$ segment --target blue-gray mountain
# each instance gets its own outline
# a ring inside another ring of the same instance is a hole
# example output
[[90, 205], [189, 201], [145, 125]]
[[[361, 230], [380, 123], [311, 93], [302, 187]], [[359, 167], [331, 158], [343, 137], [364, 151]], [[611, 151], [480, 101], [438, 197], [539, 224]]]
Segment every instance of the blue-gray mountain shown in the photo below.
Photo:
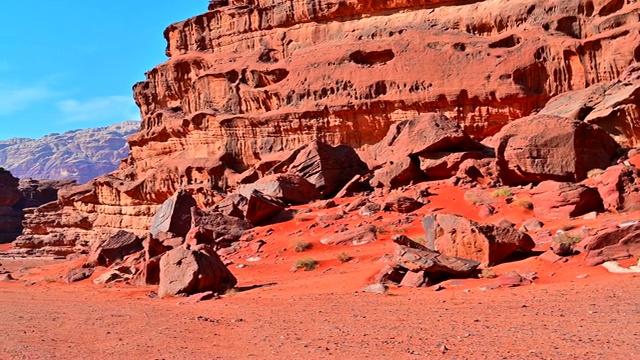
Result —
[[84, 183], [98, 176], [116, 170], [119, 166], [120, 160], [127, 157], [129, 149], [125, 138], [139, 130], [140, 123], [136, 121], [128, 121], [105, 127], [71, 131], [61, 134], [53, 134], [37, 139], [15, 138], [0, 142], [0, 167], [10, 170], [13, 175], [22, 179], [26, 178], [64, 180], [76, 180], [80, 183]]

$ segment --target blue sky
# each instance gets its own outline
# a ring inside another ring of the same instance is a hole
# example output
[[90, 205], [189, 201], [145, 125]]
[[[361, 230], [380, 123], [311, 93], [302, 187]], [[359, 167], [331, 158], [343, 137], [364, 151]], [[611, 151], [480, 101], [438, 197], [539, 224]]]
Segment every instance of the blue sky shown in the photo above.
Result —
[[0, 20], [4, 30], [0, 34], [0, 140], [16, 137], [40, 137], [47, 134], [82, 128], [97, 127], [127, 120], [139, 120], [139, 114], [132, 97], [132, 85], [144, 79], [144, 73], [165, 60], [163, 31], [170, 24], [207, 11], [208, 0], [110, 0], [104, 1], [84, 0], [20, 0], [3, 2]]

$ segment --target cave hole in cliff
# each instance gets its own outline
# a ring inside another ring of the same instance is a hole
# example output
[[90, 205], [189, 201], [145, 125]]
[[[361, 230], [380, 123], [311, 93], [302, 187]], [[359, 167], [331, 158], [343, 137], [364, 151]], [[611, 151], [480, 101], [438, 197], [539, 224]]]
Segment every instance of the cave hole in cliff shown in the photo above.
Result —
[[452, 46], [454, 50], [460, 51], [463, 52], [466, 50], [466, 45], [463, 43], [454, 43]]
[[607, 16], [622, 9], [625, 3], [625, 0], [611, 0], [600, 9], [598, 13], [599, 16]]
[[594, 11], [594, 6], [592, 1], [587, 1], [584, 5], [580, 4], [578, 8], [578, 14], [587, 16], [588, 17], [592, 16]]
[[573, 16], [567, 16], [557, 20], [557, 24], [555, 30], [561, 32], [570, 37], [578, 39], [582, 38], [582, 31], [581, 26], [577, 17]]
[[521, 38], [515, 35], [511, 35], [496, 41], [489, 44], [489, 48], [510, 48], [514, 47], [520, 43], [521, 42]]
[[634, 59], [636, 62], [640, 62], [640, 45], [636, 47], [634, 51]]
[[350, 60], [359, 65], [371, 66], [376, 64], [385, 63], [393, 59], [395, 56], [394, 52], [390, 49], [386, 49], [379, 51], [373, 51], [367, 52], [359, 50], [351, 53], [349, 56]]
[[514, 83], [521, 86], [527, 91], [537, 95], [540, 95], [544, 93], [547, 80], [550, 78], [545, 67], [542, 63], [537, 62], [524, 68], [514, 70], [512, 78]]

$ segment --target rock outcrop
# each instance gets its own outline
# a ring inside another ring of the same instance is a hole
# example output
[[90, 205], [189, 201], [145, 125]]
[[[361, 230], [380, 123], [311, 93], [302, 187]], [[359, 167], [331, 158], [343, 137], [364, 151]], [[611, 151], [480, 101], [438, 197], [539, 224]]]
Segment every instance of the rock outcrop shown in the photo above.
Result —
[[425, 232], [426, 247], [445, 255], [478, 261], [485, 266], [492, 266], [500, 263], [517, 251], [528, 252], [536, 246], [530, 235], [517, 230], [512, 227], [478, 223], [457, 215], [443, 214], [425, 216], [423, 220], [423, 225]]
[[[540, 114], [557, 115], [598, 125], [614, 137], [617, 142], [626, 146], [640, 146], [640, 63], [635, 63], [622, 73], [617, 80], [593, 85], [586, 89], [573, 91], [562, 94], [550, 100]], [[636, 52], [640, 57], [640, 47], [636, 47]]]
[[105, 127], [71, 131], [65, 133], [48, 135], [38, 139], [29, 139], [23, 138], [0, 141], [0, 166], [9, 170], [17, 177], [21, 179], [27, 178], [61, 180], [75, 180], [81, 183], [85, 183], [96, 177], [118, 169], [122, 159], [127, 157], [129, 150], [126, 138], [137, 131], [141, 123], [137, 121], [129, 121]]
[[604, 211], [603, 201], [597, 189], [580, 184], [566, 183], [551, 181], [544, 181], [537, 186], [531, 191], [534, 210], [538, 216], [548, 218], [562, 218], [566, 219], [586, 214], [593, 211]]
[[580, 181], [586, 178], [589, 170], [596, 168], [605, 168], [611, 165], [619, 145], [600, 127], [588, 124], [579, 120], [573, 120], [557, 116], [543, 115], [537, 115], [517, 120], [505, 126], [493, 139], [501, 180], [507, 184], [523, 184], [548, 180], [561, 181]]
[[[37, 210], [27, 218], [23, 245], [53, 242], [91, 242], [125, 228], [140, 236], [145, 234], [158, 206], [180, 189], [191, 192], [200, 208], [211, 206], [221, 199], [220, 193], [232, 191], [244, 172], [258, 166], [260, 170], [247, 175], [250, 183], [265, 175], [267, 170], [304, 145], [316, 140], [332, 146], [347, 145], [361, 153], [384, 138], [392, 124], [430, 112], [440, 113], [458, 124], [467, 134], [480, 138], [497, 133], [504, 125], [544, 107], [550, 98], [565, 92], [615, 80], [632, 63], [639, 60], [637, 22], [640, 6], [637, 2], [569, 0], [535, 1], [474, 1], [438, 0], [427, 3], [410, 0], [371, 2], [347, 0], [340, 3], [274, 0], [260, 3], [242, 1], [217, 3], [210, 11], [166, 28], [168, 60], [147, 73], [146, 79], [134, 86], [134, 97], [141, 111], [141, 129], [129, 138], [130, 154], [119, 170], [89, 182], [87, 186], [61, 193], [58, 201]], [[436, 174], [453, 171], [462, 158], [443, 158], [441, 154], [410, 165], [409, 170], [433, 169]]]

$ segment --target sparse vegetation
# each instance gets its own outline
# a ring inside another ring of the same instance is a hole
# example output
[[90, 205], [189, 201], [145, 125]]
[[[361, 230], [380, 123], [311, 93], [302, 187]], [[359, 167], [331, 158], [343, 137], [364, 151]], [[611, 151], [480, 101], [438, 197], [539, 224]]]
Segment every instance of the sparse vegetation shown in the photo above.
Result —
[[413, 239], [414, 242], [424, 245], [426, 242], [424, 238], [420, 237]]
[[578, 243], [582, 240], [582, 236], [578, 235], [579, 234], [572, 235], [565, 232], [556, 235], [554, 240], [556, 243], [574, 245]]
[[319, 264], [319, 262], [313, 258], [303, 258], [296, 260], [294, 264], [294, 268], [297, 269], [303, 268], [306, 271], [311, 271], [317, 268]]
[[346, 252], [342, 252], [337, 255], [337, 259], [342, 263], [344, 263], [348, 262], [354, 258]]
[[56, 282], [61, 279], [60, 278], [56, 276], [48, 276], [50, 277], [46, 277], [39, 280], [38, 282], [45, 283], [52, 283]]
[[604, 170], [597, 168], [596, 168], [589, 170], [587, 173], [587, 177], [591, 179], [595, 178], [596, 177], [604, 172]]
[[516, 200], [515, 199], [514, 205], [518, 207], [520, 207], [524, 209], [531, 210], [535, 207], [534, 206], [530, 199], [526, 198], [520, 198]]
[[481, 276], [482, 278], [491, 279], [495, 278], [498, 276], [489, 268], [484, 268], [486, 269], [482, 269], [480, 277]]
[[575, 228], [575, 226], [570, 224], [565, 224], [561, 226], [560, 229], [565, 232], [568, 231], [569, 231]]
[[291, 244], [291, 248], [297, 253], [303, 252], [309, 250], [313, 247], [312, 243], [302, 239], [295, 239]]
[[511, 189], [506, 187], [502, 187], [504, 188], [496, 189], [497, 190], [493, 191], [492, 196], [495, 197], [506, 197], [513, 196], [513, 193]]
[[391, 229], [392, 232], [395, 233], [406, 233], [406, 229], [401, 227], [395, 226], [394, 225]]

